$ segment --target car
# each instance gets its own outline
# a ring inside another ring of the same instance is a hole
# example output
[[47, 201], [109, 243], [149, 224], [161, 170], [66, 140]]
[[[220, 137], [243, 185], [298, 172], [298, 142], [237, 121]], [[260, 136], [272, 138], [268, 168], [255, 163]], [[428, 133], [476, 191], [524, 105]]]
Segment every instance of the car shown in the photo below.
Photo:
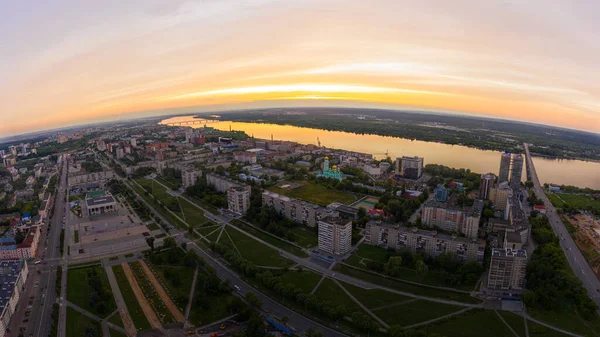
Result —
[[234, 285], [234, 287], [237, 291], [241, 291], [240, 287], [238, 285]]

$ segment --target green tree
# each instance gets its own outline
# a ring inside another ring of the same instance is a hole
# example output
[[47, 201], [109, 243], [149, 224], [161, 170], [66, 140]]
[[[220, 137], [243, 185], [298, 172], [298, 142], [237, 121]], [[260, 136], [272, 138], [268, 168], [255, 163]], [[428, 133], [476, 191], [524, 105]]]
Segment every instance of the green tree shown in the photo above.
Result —
[[415, 267], [417, 275], [422, 276], [428, 275], [427, 274], [429, 270], [428, 267], [422, 260], [418, 260], [415, 265]]
[[322, 331], [318, 330], [315, 328], [310, 328], [306, 330], [305, 335], [307, 337], [322, 337], [324, 336]]
[[262, 307], [262, 301], [252, 292], [248, 291], [245, 296], [248, 302], [253, 306], [259, 309]]
[[155, 238], [153, 237], [148, 237], [146, 240], [146, 241], [149, 246], [151, 250], [152, 253], [154, 250], [154, 246]]

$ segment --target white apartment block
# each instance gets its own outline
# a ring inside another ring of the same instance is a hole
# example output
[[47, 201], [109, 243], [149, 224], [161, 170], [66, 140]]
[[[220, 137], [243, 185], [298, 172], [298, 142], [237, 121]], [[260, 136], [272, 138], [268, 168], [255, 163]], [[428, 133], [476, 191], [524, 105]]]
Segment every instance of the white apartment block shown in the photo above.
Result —
[[228, 208], [230, 211], [239, 214], [244, 214], [249, 210], [250, 205], [251, 186], [234, 186], [229, 188], [227, 192]]
[[398, 225], [394, 225], [373, 221], [369, 221], [366, 226], [364, 243], [397, 250], [407, 249], [415, 253], [420, 253], [432, 256], [438, 256], [443, 253], [454, 253], [460, 262], [477, 261], [481, 263], [483, 261], [485, 249], [485, 241], [480, 239], [461, 237], [439, 233], [436, 231], [428, 231], [419, 229], [415, 227], [410, 228]]
[[327, 217], [318, 221], [318, 245], [319, 249], [333, 255], [343, 255], [349, 253], [352, 247], [351, 245], [352, 235], [352, 221], [345, 219], [333, 217]]
[[284, 217], [298, 223], [312, 227], [316, 226], [318, 221], [328, 216], [337, 216], [338, 212], [327, 210], [326, 208], [304, 201], [292, 198], [269, 191], [265, 191], [262, 195], [262, 205], [273, 208]]

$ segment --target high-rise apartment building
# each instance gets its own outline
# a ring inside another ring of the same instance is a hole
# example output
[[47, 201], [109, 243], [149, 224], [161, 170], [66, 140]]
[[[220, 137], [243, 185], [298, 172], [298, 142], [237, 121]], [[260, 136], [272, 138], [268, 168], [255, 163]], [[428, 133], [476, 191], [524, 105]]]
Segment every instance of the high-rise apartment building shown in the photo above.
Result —
[[479, 198], [482, 199], [488, 200], [490, 197], [490, 192], [494, 185], [496, 176], [490, 173], [481, 176]]
[[343, 219], [338, 217], [327, 217], [318, 221], [318, 245], [319, 249], [330, 254], [339, 255], [343, 255], [351, 251], [352, 229], [352, 220]]
[[523, 167], [524, 161], [524, 157], [520, 154], [516, 154], [518, 155], [513, 155], [512, 162], [510, 181], [510, 187], [514, 189], [519, 189], [522, 178]]
[[420, 157], [412, 157], [405, 156], [396, 159], [396, 174], [397, 174], [405, 178], [410, 179], [416, 180], [422, 177], [423, 170], [423, 166], [424, 158]]
[[239, 214], [245, 214], [248, 210], [250, 206], [251, 187], [245, 185], [243, 186], [234, 186], [229, 188], [227, 192], [228, 207], [229, 211]]
[[449, 191], [442, 185], [438, 185], [434, 190], [434, 196], [436, 201], [441, 202], [447, 202], [449, 197]]
[[463, 237], [419, 229], [415, 227], [405, 227], [398, 224], [394, 225], [375, 221], [371, 221], [366, 224], [364, 243], [385, 248], [398, 250], [407, 249], [415, 253], [425, 254], [436, 257], [443, 253], [455, 254], [459, 262], [477, 261], [481, 263], [483, 261], [485, 249], [485, 241], [480, 239]]
[[508, 219], [509, 206], [509, 201], [513, 195], [513, 191], [510, 187], [507, 181], [501, 183], [497, 186], [492, 188], [490, 192], [490, 196], [489, 200], [493, 203], [496, 210], [504, 212], [503, 213], [504, 220]]
[[501, 156], [500, 168], [499, 173], [498, 179], [498, 183], [503, 183], [501, 182], [509, 181], [509, 177], [511, 162], [511, 154], [508, 152], [504, 152]]
[[488, 277], [487, 288], [491, 290], [520, 290], [524, 289], [527, 263], [527, 251], [522, 249], [500, 248], [494, 248], [492, 251]]
[[116, 158], [118, 159], [122, 159], [124, 156], [124, 149], [122, 147], [118, 147], [116, 150]]

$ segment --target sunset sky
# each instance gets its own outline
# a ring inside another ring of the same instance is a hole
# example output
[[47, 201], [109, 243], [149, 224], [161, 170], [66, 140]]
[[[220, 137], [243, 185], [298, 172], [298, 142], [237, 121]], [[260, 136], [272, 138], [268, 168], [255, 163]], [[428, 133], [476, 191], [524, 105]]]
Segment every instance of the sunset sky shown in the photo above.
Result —
[[24, 1], [9, 0], [0, 2], [0, 137], [62, 126], [140, 116], [143, 111], [158, 113], [263, 107], [298, 106], [422, 107], [468, 114], [534, 122], [600, 132], [600, 2], [591, 0], [465, 1], [343, 0], [253, 0], [239, 1], [217, 0], [190, 1], [180, 0]]

